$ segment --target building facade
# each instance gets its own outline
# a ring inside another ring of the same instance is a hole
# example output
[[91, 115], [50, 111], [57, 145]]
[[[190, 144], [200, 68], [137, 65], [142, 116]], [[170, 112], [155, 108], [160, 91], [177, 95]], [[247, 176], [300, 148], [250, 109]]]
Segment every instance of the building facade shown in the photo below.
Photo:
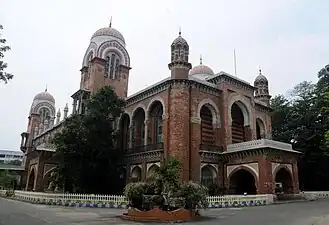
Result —
[[17, 165], [17, 164], [21, 163], [23, 159], [23, 155], [22, 152], [18, 151], [4, 150], [0, 150], [0, 164], [8, 164], [13, 163]]
[[[293, 150], [291, 145], [271, 140], [271, 116], [272, 110], [269, 105], [270, 97], [268, 79], [259, 71], [253, 85], [224, 72], [215, 73], [200, 60], [200, 64], [193, 67], [189, 61], [189, 45], [180, 32], [177, 38], [168, 46], [171, 58], [168, 67], [171, 72], [171, 76], [128, 97], [127, 95], [130, 66], [130, 57], [125, 45], [125, 40], [122, 34], [110, 26], [95, 31], [83, 59], [81, 73], [80, 88], [72, 95], [73, 101], [72, 113], [85, 114], [85, 104], [89, 97], [102, 86], [111, 86], [120, 98], [125, 99], [127, 103], [124, 112], [117, 123], [121, 136], [118, 147], [125, 150], [126, 155], [120, 171], [125, 182], [145, 180], [152, 171], [171, 157], [178, 159], [182, 164], [181, 175], [182, 180], [192, 180], [208, 186], [215, 184], [219, 187], [224, 188], [235, 194], [248, 193], [274, 193], [276, 184], [281, 183], [285, 193], [297, 193], [299, 189], [297, 160], [300, 153]], [[60, 110], [55, 114], [55, 99], [46, 90], [35, 97], [31, 106], [27, 131], [22, 134], [21, 148], [25, 155], [26, 174], [23, 178], [26, 190], [42, 191], [48, 187], [50, 174], [56, 164], [54, 156], [55, 148], [49, 143], [55, 133], [60, 132], [62, 125]], [[64, 110], [64, 120], [68, 115], [68, 105]]]

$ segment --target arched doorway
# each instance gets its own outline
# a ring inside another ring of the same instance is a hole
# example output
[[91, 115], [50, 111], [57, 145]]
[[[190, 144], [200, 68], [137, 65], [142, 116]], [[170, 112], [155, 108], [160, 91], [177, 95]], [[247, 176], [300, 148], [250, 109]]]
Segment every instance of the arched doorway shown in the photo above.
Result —
[[233, 173], [230, 178], [229, 183], [230, 181], [229, 186], [230, 192], [233, 194], [241, 195], [245, 193], [250, 194], [257, 194], [256, 181], [254, 175], [250, 172], [245, 169], [242, 168], [234, 172]]
[[232, 107], [231, 108], [232, 126], [232, 143], [238, 143], [246, 141], [245, 138], [244, 122], [244, 117], [243, 113], [241, 109], [238, 105], [237, 103], [233, 103]]
[[140, 182], [142, 177], [142, 171], [140, 167], [139, 166], [135, 166], [132, 171], [131, 173], [131, 177], [133, 182]]
[[120, 122], [120, 127], [121, 145], [122, 149], [128, 149], [129, 147], [129, 133], [130, 119], [129, 115], [125, 113], [125, 114], [122, 115]]
[[291, 175], [289, 171], [285, 168], [281, 168], [276, 172], [275, 179], [276, 187], [275, 192], [278, 193], [290, 194], [294, 193], [294, 189], [293, 180]]
[[145, 130], [145, 112], [143, 108], [139, 108], [134, 112], [133, 119], [133, 124], [132, 129], [133, 127], [132, 135], [133, 133], [132, 141], [132, 145], [133, 147], [137, 147], [144, 146]]
[[153, 102], [149, 110], [149, 118], [150, 122], [148, 130], [148, 137], [147, 143], [150, 144], [155, 144], [162, 143], [163, 141], [163, 135], [162, 137], [163, 131], [163, 107], [161, 102], [160, 101], [157, 101]]
[[208, 165], [203, 167], [202, 166], [201, 173], [201, 184], [207, 187], [211, 187], [214, 183], [215, 185], [216, 172], [213, 167], [212, 167]]
[[28, 182], [27, 191], [32, 191], [34, 190], [35, 176], [35, 171], [36, 170], [32, 169], [29, 176]]
[[259, 139], [265, 138], [265, 126], [262, 120], [261, 120], [257, 118], [256, 121], [256, 138]]
[[213, 122], [212, 113], [208, 107], [204, 105], [205, 106], [202, 106], [200, 111], [201, 123], [201, 143], [210, 145], [214, 144], [214, 139]]

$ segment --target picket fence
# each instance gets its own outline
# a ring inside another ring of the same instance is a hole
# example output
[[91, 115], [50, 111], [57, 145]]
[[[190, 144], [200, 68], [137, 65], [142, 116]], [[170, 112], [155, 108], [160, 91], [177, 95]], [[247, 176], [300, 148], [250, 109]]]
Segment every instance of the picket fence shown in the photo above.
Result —
[[[83, 194], [55, 193], [32, 192], [20, 191], [15, 191], [13, 198], [17, 200], [38, 204], [59, 205], [77, 207], [89, 207], [112, 208], [128, 208], [128, 202], [125, 196], [119, 195], [105, 195]], [[273, 202], [273, 195], [228, 195], [224, 196], [209, 196], [207, 197], [209, 205], [207, 206], [210, 208], [241, 207], [245, 207], [272, 204]], [[0, 190], [0, 195], [5, 196], [6, 192], [5, 190]]]

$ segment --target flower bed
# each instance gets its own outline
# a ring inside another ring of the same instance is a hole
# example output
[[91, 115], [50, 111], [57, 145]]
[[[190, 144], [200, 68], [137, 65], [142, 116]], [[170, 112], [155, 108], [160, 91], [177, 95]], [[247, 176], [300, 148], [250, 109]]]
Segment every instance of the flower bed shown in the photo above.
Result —
[[165, 211], [158, 208], [153, 208], [152, 210], [146, 211], [141, 211], [135, 208], [132, 208], [128, 209], [128, 213], [122, 214], [121, 218], [125, 220], [126, 220], [142, 222], [185, 222], [197, 219], [199, 216], [199, 214], [193, 211], [181, 208], [176, 210], [170, 211]]

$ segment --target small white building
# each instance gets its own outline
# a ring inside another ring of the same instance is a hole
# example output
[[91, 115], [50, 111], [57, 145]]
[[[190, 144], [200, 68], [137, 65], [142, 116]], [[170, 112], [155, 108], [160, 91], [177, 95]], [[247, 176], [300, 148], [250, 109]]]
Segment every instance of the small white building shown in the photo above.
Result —
[[0, 149], [0, 165], [1, 163], [5, 164], [9, 163], [13, 161], [19, 160], [21, 163], [23, 159], [23, 153], [19, 151], [3, 150]]

